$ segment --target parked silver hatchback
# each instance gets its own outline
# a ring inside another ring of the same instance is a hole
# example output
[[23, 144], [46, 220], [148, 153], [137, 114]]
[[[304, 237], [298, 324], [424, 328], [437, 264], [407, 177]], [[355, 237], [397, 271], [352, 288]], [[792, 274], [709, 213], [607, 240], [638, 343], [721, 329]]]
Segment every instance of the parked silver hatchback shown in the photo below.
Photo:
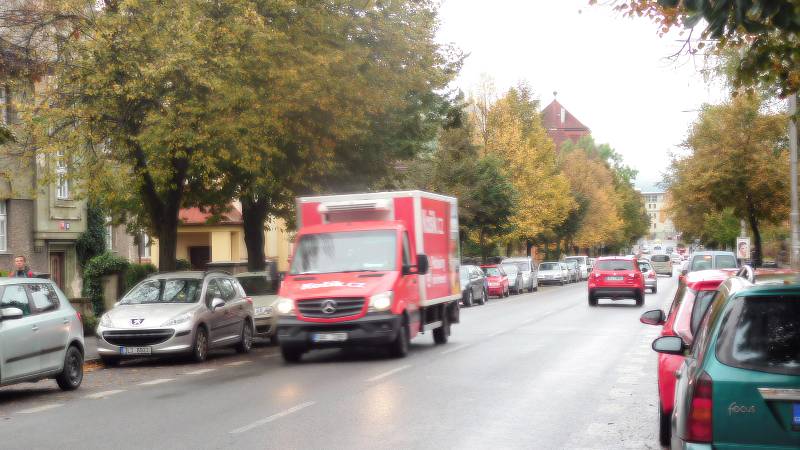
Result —
[[65, 296], [53, 282], [47, 279], [1, 278], [0, 283], [0, 386], [22, 382], [33, 382], [48, 378], [54, 378], [62, 390], [74, 390], [80, 386], [83, 378], [84, 343], [82, 322], [79, 314], [74, 310]]
[[252, 299], [247, 298], [239, 282], [232, 275], [222, 272], [195, 272], [164, 273], [149, 277], [135, 286], [109, 311], [102, 315], [97, 331], [99, 356], [105, 365], [117, 365], [121, 358], [185, 354], [200, 362], [206, 360], [209, 349], [234, 345], [239, 353], [246, 353], [251, 349], [254, 331]]

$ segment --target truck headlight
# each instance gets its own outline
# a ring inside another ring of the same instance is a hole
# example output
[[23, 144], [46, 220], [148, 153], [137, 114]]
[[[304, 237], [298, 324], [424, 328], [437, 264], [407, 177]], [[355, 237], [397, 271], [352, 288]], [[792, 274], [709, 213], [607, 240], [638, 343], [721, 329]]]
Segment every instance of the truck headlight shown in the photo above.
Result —
[[174, 317], [165, 322], [161, 326], [163, 327], [179, 325], [188, 321], [193, 317], [190, 313], [185, 313]]
[[101, 317], [99, 323], [100, 326], [108, 328], [114, 327], [111, 319], [108, 313], [104, 313]]
[[388, 291], [374, 295], [369, 298], [369, 306], [368, 311], [372, 312], [383, 311], [390, 309], [392, 303], [393, 295], [393, 291]]
[[294, 301], [293, 299], [285, 297], [278, 297], [277, 302], [277, 309], [279, 314], [284, 315], [293, 315], [295, 310]]

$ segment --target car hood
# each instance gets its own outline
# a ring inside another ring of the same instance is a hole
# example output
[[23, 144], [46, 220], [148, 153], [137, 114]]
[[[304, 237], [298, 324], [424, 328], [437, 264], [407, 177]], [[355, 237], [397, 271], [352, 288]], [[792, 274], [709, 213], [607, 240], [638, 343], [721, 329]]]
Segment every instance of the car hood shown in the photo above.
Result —
[[[186, 303], [166, 303], [158, 304], [150, 303], [152, 304], [119, 305], [110, 310], [107, 314], [115, 328], [139, 328], [158, 327], [170, 319], [179, 315], [196, 310], [198, 307], [198, 303], [184, 304]], [[132, 320], [139, 322], [137, 326]]]
[[274, 306], [277, 301], [278, 295], [255, 295], [250, 297], [252, 299], [254, 307], [261, 307]]
[[541, 275], [561, 275], [562, 271], [560, 270], [539, 270], [538, 274]]
[[308, 299], [330, 297], [366, 297], [387, 291], [392, 290], [399, 273], [395, 272], [365, 272], [353, 272], [297, 275], [285, 277], [280, 289], [280, 295], [295, 299]]

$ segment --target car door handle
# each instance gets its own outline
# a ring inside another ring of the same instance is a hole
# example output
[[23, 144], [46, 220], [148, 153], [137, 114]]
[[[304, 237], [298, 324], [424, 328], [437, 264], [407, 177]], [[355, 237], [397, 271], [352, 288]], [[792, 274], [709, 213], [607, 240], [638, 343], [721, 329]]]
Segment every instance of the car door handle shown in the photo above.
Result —
[[33, 331], [38, 331], [39, 329], [37, 325], [33, 325], [32, 328]]
[[68, 319], [63, 319], [63, 323], [65, 324], [69, 324], [70, 322], [70, 320]]

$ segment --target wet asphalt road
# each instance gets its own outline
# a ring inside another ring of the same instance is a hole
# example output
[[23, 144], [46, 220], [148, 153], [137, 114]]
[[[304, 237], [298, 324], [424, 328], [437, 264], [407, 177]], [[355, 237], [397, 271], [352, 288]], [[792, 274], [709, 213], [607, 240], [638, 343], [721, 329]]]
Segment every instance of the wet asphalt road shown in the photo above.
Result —
[[408, 358], [392, 360], [380, 352], [328, 350], [308, 353], [300, 364], [285, 365], [274, 346], [258, 346], [248, 356], [220, 350], [204, 365], [164, 360], [127, 363], [112, 369], [95, 368], [87, 373], [81, 390], [62, 394], [52, 380], [0, 388], [0, 448], [7, 449], [259, 448], [302, 449], [581, 449], [657, 449], [656, 355], [648, 347], [660, 329], [638, 323], [641, 312], [668, 305], [676, 287], [676, 278], [659, 277], [659, 293], [647, 295], [645, 307], [635, 307], [633, 301], [601, 301], [599, 308], [588, 307], [585, 282], [559, 287], [543, 287], [538, 292], [491, 300], [487, 305], [464, 309], [447, 345], [435, 346], [430, 332], [413, 340]]

